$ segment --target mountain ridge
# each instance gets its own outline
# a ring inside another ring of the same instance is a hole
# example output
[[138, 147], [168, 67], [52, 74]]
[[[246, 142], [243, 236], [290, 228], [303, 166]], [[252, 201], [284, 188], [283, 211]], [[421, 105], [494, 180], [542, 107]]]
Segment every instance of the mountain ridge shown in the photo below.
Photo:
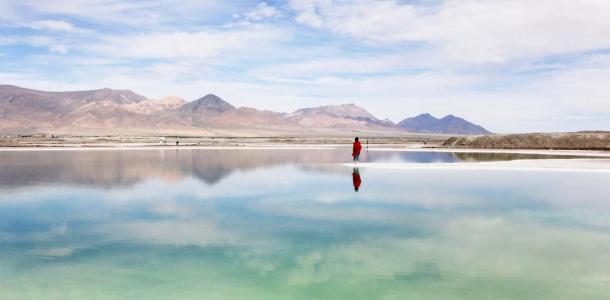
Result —
[[[290, 113], [277, 112], [247, 107], [236, 107], [214, 94], [208, 94], [195, 100], [188, 102], [178, 97], [167, 97], [160, 100], [150, 99], [129, 90], [115, 90], [107, 88], [87, 91], [49, 92], [28, 89], [10, 85], [0, 85], [0, 132], [63, 132], [98, 131], [103, 132], [117, 130], [124, 132], [142, 132], [181, 131], [198, 132], [206, 135], [223, 134], [250, 134], [255, 135], [259, 133], [272, 134], [351, 134], [355, 132], [376, 132], [382, 134], [406, 134], [405, 130], [391, 121], [378, 119], [365, 109], [352, 103], [303, 108]], [[459, 124], [452, 126], [458, 128]]]
[[427, 113], [423, 113], [414, 117], [404, 119], [398, 123], [398, 126], [402, 128], [413, 132], [430, 133], [453, 134], [459, 134], [472, 135], [487, 134], [492, 133], [479, 125], [470, 122], [462, 118], [449, 114], [439, 119]]

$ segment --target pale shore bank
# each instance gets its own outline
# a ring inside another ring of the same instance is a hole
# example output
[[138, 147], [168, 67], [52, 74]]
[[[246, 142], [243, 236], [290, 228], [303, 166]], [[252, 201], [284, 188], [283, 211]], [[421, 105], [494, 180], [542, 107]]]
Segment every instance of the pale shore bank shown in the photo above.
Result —
[[346, 147], [339, 145], [293, 145], [289, 144], [283, 145], [255, 145], [233, 146], [195, 146], [191, 145], [179, 146], [155, 146], [131, 144], [127, 146], [118, 144], [117, 145], [97, 146], [85, 146], [45, 147], [0, 147], [0, 152], [15, 151], [135, 151], [158, 150], [194, 150], [199, 149], [206, 150], [324, 150], [335, 149], [339, 147]]
[[366, 169], [385, 169], [408, 170], [477, 170], [504, 171], [535, 171], [558, 172], [589, 172], [610, 173], [610, 159], [543, 159], [521, 160], [502, 161], [492, 162], [470, 162], [448, 163], [357, 163], [359, 164], [350, 163], [342, 164], [347, 167], [356, 167]]
[[590, 150], [557, 150], [541, 149], [537, 150], [533, 149], [475, 149], [453, 148], [434, 148], [412, 147], [380, 147], [376, 148], [370, 148], [369, 151], [393, 151], [416, 152], [432, 152], [455, 153], [477, 153], [510, 154], [520, 154], [543, 155], [572, 156], [605, 157], [610, 157], [610, 151]]

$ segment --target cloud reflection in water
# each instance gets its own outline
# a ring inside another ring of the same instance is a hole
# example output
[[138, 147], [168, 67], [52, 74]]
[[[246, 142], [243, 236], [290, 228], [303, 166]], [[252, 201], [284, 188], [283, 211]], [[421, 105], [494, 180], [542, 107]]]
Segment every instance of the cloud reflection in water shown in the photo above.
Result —
[[[3, 160], [3, 193], [0, 199], [0, 296], [7, 299], [82, 298], [128, 299], [136, 295], [150, 299], [235, 298], [384, 298], [435, 297], [442, 299], [572, 299], [577, 298], [602, 299], [610, 293], [610, 205], [605, 198], [608, 175], [580, 173], [536, 173], [504, 171], [416, 170], [386, 170], [364, 169], [358, 171], [367, 186], [354, 194], [352, 169], [327, 163], [341, 161], [340, 151], [320, 150], [303, 157], [297, 152], [263, 151], [259, 153], [207, 152], [164, 153], [173, 158], [159, 163], [157, 152], [135, 151], [119, 154], [108, 151], [97, 157], [48, 158], [28, 153], [26, 159]], [[220, 174], [225, 179], [206, 181]], [[39, 177], [19, 174], [43, 173]]]

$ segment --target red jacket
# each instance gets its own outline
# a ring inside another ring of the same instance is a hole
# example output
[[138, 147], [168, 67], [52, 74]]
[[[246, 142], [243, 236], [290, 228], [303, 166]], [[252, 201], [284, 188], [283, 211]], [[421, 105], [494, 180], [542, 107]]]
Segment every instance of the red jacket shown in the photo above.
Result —
[[355, 156], [360, 154], [361, 148], [361, 143], [359, 141], [355, 141], [353, 144], [353, 149], [352, 156]]

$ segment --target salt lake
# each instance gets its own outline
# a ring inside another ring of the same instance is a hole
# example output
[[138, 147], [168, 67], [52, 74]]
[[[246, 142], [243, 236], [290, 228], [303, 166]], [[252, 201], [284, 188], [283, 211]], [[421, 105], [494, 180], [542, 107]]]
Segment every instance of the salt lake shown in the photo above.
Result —
[[[61, 151], [0, 151], [0, 299], [610, 299], [610, 173], [506, 170], [355, 168], [349, 165], [350, 148], [325, 149], [168, 149]], [[509, 160], [563, 158], [540, 155], [513, 154], [369, 151], [361, 156], [364, 163], [471, 163]]]

